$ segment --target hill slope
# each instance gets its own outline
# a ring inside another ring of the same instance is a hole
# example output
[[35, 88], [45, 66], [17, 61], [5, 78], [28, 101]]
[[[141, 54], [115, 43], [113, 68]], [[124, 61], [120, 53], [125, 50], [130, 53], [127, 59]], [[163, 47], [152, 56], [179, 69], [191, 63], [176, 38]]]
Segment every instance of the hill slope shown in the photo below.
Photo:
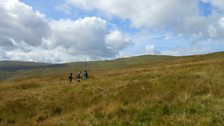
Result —
[[14, 72], [20, 70], [25, 70], [37, 68], [39, 67], [49, 65], [46, 63], [41, 63], [29, 62], [13, 61], [0, 61], [0, 71], [10, 71]]
[[52, 64], [46, 63], [30, 62], [13, 61], [0, 61], [0, 80], [3, 80], [11, 77], [15, 75], [20, 74], [24, 72], [29, 71], [40, 69], [58, 68], [60, 68], [66, 66], [65, 64]]
[[40, 68], [40, 67], [48, 65], [49, 64], [44, 63], [40, 63], [28, 62], [12, 61], [0, 61], [0, 80], [2, 80], [10, 77], [11, 76], [15, 75], [17, 71], [26, 70], [34, 69], [36, 68]]
[[[165, 126], [179, 125], [190, 126], [224, 126], [224, 52], [205, 55], [191, 56], [184, 57], [152, 56], [135, 57], [131, 58], [108, 61], [77, 63], [64, 64], [63, 66], [50, 68], [46, 67], [19, 72], [15, 75], [8, 79], [0, 82], [0, 125], [16, 125], [20, 126], [29, 125], [43, 125], [52, 126], [56, 125], [75, 126], [73, 125], [87, 126], [91, 125], [98, 126], [120, 125], [125, 126], [129, 125], [134, 126], [158, 126], [156, 125]], [[82, 83], [74, 82], [70, 85], [67, 80], [67, 73], [72, 71], [73, 73], [85, 69], [90, 71], [90, 80], [80, 82]]]

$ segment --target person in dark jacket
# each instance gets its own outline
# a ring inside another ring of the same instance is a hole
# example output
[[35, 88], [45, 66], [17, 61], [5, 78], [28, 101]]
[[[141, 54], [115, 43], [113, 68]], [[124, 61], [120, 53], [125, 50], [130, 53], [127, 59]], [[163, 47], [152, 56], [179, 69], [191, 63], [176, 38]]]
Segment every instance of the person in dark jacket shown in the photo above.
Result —
[[69, 82], [71, 83], [73, 79], [72, 73], [70, 73], [68, 77]]

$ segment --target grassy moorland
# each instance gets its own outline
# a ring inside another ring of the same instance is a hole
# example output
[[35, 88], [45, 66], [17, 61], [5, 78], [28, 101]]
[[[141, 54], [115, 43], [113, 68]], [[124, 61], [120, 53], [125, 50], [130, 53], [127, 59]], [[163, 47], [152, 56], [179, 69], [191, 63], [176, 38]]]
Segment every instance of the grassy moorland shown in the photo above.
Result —
[[9, 77], [14, 75], [17, 74], [18, 71], [24, 70], [28, 70], [38, 68], [45, 66], [47, 66], [51, 64], [42, 63], [28, 62], [12, 61], [0, 61], [0, 80], [5, 80], [3, 79], [9, 78]]
[[[205, 55], [190, 56], [184, 57], [154, 56], [145, 56], [109, 61], [105, 61], [78, 63], [70, 63], [53, 67], [44, 67], [28, 70], [18, 71], [0, 82], [0, 125], [5, 126], [9, 126], [13, 125], [20, 126], [96, 126], [224, 126], [224, 52]], [[82, 83], [74, 82], [70, 85], [66, 79], [69, 72], [76, 72], [85, 69], [90, 71], [90, 80], [80, 82]]]

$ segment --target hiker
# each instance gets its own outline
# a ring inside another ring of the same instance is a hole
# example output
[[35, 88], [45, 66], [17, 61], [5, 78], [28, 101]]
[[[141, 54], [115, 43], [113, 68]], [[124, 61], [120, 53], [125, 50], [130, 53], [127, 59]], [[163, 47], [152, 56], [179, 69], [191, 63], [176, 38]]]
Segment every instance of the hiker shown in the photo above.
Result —
[[78, 82], [82, 81], [81, 80], [81, 70], [77, 75], [76, 77]]
[[71, 72], [68, 77], [68, 78], [71, 84], [73, 77]]
[[86, 70], [85, 70], [83, 74], [83, 80], [87, 80], [88, 78], [88, 74]]

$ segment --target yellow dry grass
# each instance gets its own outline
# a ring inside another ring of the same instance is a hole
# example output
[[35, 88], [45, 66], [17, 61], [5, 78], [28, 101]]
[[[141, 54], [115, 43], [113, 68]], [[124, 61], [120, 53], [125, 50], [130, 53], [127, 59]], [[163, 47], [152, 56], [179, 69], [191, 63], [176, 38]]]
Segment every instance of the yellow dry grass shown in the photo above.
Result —
[[[71, 85], [67, 80], [68, 69], [73, 69], [70, 65], [64, 69], [50, 69], [43, 72], [29, 71], [27, 76], [26, 72], [8, 79], [0, 82], [0, 125], [5, 126], [9, 126], [13, 125], [20, 126], [95, 126], [178, 126], [224, 126], [224, 53], [217, 53], [208, 55], [184, 57], [175, 58], [167, 60], [158, 60], [157, 62], [149, 61], [143, 61], [127, 67], [124, 62], [120, 67], [106, 66], [106, 62], [101, 62], [97, 68], [91, 67], [91, 77], [88, 81], [74, 82]], [[115, 60], [114, 62], [118, 66], [120, 65]], [[127, 62], [131, 62], [130, 58]]]

